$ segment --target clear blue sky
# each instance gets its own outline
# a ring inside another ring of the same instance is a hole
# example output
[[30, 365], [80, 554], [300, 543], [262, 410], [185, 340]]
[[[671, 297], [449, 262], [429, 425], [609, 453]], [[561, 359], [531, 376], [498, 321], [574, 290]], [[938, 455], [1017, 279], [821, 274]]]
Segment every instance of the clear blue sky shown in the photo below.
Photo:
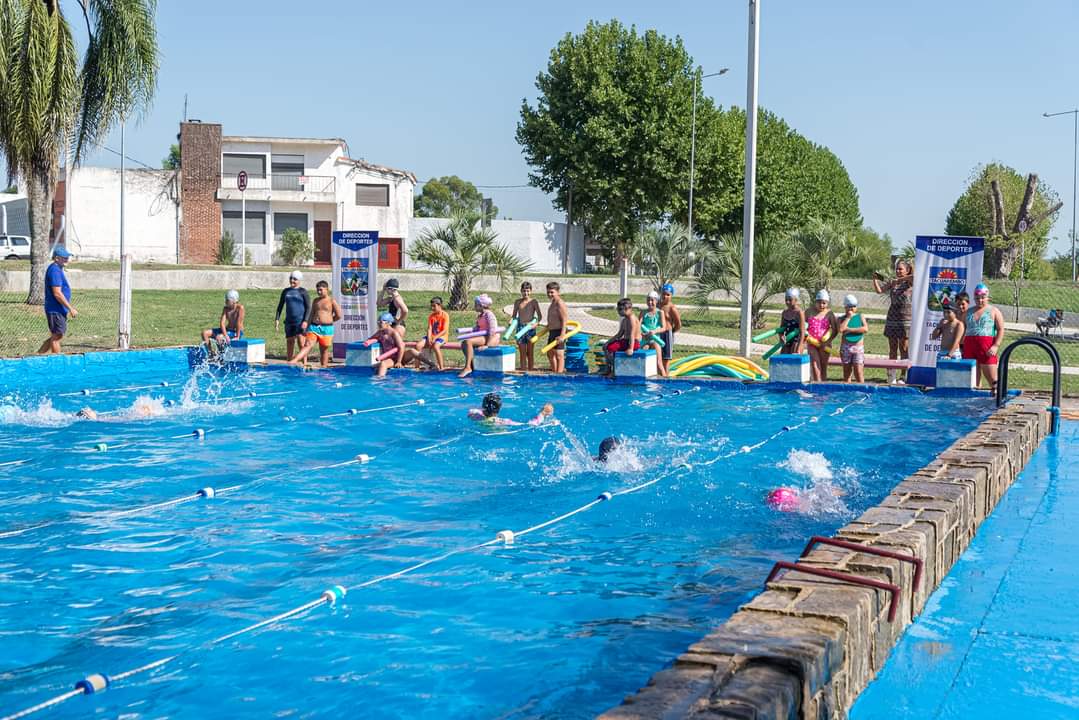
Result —
[[[567, 32], [579, 32], [590, 19], [612, 19], [682, 37], [690, 54], [708, 72], [730, 66], [727, 76], [705, 80], [705, 91], [721, 105], [745, 105], [747, 4], [744, 0], [643, 2], [449, 3], [298, 2], [282, 0], [165, 0], [159, 3], [161, 77], [153, 110], [127, 136], [128, 155], [157, 166], [176, 134], [187, 92], [189, 117], [222, 123], [227, 134], [345, 137], [354, 156], [413, 171], [420, 179], [455, 173], [480, 185], [515, 185], [527, 182], [527, 167], [513, 135], [522, 98], [533, 99], [535, 77], [546, 65], [550, 49]], [[1052, 231], [1061, 250], [1071, 223], [1072, 117], [1044, 119], [1041, 113], [1077, 107], [1079, 3], [1069, 0], [1018, 3], [1001, 0], [870, 2], [859, 0], [762, 0], [760, 101], [809, 138], [830, 147], [845, 164], [859, 191], [865, 222], [901, 244], [919, 233], [942, 232], [946, 214], [976, 164], [997, 159], [1024, 172], [1037, 171], [1067, 203]], [[490, 190], [503, 215], [518, 219], [559, 219], [542, 192], [525, 190]], [[115, 164], [116, 156], [100, 151], [89, 164]], [[108, 143], [118, 148], [118, 133]]]

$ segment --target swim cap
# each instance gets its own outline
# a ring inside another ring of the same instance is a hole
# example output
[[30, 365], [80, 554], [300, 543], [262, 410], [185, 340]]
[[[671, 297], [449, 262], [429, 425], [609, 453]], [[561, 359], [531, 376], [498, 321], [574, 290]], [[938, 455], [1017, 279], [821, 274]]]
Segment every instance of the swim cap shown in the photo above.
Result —
[[988, 287], [984, 283], [980, 283], [975, 286], [974, 291], [974, 295], [988, 295], [989, 291]]
[[295, 270], [290, 273], [290, 279], [294, 279], [300, 282], [303, 278], [303, 273], [297, 270]]
[[383, 312], [379, 318], [379, 322], [393, 323], [395, 319], [393, 315], [387, 312]]
[[659, 293], [653, 290], [648, 293], [647, 297], [648, 299], [659, 300]]
[[783, 512], [790, 512], [797, 509], [799, 496], [797, 490], [787, 487], [781, 487], [772, 490], [767, 494], [766, 499], [767, 504], [773, 509]]
[[666, 293], [673, 295], [675, 292], [673, 284], [667, 283], [662, 286], [661, 290]]
[[482, 400], [482, 410], [485, 417], [491, 417], [497, 415], [500, 411], [502, 403], [500, 395], [496, 393], [487, 393]]
[[830, 296], [829, 292], [825, 289], [821, 289], [816, 295], [815, 299], [819, 301], [822, 300], [830, 303]]
[[488, 308], [493, 304], [493, 300], [486, 293], [480, 295], [475, 298], [475, 303], [480, 305], [481, 307]]
[[852, 294], [847, 294], [844, 299], [844, 307], [857, 307], [859, 303], [857, 297]]
[[229, 290], [226, 294], [226, 301], [238, 302], [240, 297], [238, 290]]
[[599, 462], [606, 462], [608, 459], [611, 452], [612, 452], [621, 444], [617, 438], [612, 436], [613, 437], [608, 437], [601, 441], [598, 455], [596, 459]]
[[800, 291], [796, 288], [788, 288], [784, 296], [788, 299], [800, 299]]

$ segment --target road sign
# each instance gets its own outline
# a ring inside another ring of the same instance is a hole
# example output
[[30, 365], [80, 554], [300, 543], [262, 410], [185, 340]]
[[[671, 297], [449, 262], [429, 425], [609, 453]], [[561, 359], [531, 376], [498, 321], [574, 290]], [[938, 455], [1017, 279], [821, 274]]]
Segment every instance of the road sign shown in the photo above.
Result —
[[237, 176], [237, 185], [238, 189], [242, 192], [246, 191], [248, 184], [248, 176], [247, 172], [241, 170]]

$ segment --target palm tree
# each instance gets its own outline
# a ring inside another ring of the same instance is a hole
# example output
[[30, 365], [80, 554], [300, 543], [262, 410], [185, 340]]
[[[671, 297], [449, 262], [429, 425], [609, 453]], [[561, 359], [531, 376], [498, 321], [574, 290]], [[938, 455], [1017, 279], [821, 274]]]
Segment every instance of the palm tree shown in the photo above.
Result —
[[814, 291], [830, 288], [836, 270], [867, 260], [865, 251], [858, 243], [854, 233], [841, 225], [811, 217], [806, 223], [792, 234], [792, 239], [801, 248], [800, 254], [808, 284], [814, 286], [807, 289]]
[[652, 227], [645, 230], [629, 250], [630, 261], [648, 274], [656, 290], [672, 280], [683, 277], [699, 263], [705, 262], [712, 255], [711, 245], [692, 236], [685, 225], [678, 223], [672, 223], [664, 227]]
[[503, 289], [507, 289], [511, 280], [529, 269], [532, 263], [515, 255], [506, 245], [497, 242], [497, 233], [481, 225], [478, 213], [454, 213], [447, 223], [423, 231], [408, 251], [409, 258], [441, 271], [446, 279], [449, 292], [449, 309], [460, 310], [468, 308], [468, 296], [475, 278], [482, 274], [496, 275]]
[[75, 0], [69, 4], [80, 9], [87, 30], [86, 51], [80, 68], [70, 23], [58, 0], [0, 0], [0, 153], [6, 161], [9, 182], [19, 175], [25, 182], [29, 204], [32, 241], [30, 287], [26, 303], [42, 304], [44, 292], [43, 273], [49, 258], [49, 237], [53, 200], [61, 155], [70, 151], [70, 159], [77, 163], [104, 138], [116, 123], [147, 109], [155, 88], [158, 67], [155, 23], [156, 0]]
[[[763, 235], [756, 238], [754, 245], [754, 268], [750, 301], [754, 327], [759, 327], [763, 321], [763, 306], [768, 298], [790, 287], [804, 286], [807, 275], [800, 256], [801, 248], [789, 235]], [[700, 273], [690, 291], [692, 299], [702, 308], [706, 308], [711, 294], [717, 291], [724, 291], [740, 303], [745, 300], [741, 295], [742, 249], [742, 236], [733, 234], [724, 234], [718, 238], [714, 252], [704, 264]]]

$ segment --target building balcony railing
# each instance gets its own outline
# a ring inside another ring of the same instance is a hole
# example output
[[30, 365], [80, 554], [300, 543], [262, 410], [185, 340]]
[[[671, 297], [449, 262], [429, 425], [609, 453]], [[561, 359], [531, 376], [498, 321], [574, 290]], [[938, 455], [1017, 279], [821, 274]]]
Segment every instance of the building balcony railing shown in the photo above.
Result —
[[[260, 190], [289, 191], [311, 193], [335, 193], [336, 187], [336, 178], [331, 176], [281, 174], [261, 175], [249, 174], [247, 190]], [[237, 174], [221, 174], [221, 189], [237, 190]]]

